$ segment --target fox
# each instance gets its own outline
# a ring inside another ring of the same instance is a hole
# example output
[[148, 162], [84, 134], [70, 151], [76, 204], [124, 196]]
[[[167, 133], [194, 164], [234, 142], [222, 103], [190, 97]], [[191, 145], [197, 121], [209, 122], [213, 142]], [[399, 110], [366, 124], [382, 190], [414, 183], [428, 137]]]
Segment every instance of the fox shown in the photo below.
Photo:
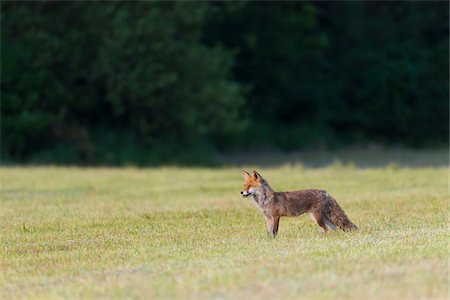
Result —
[[324, 190], [314, 189], [310, 189], [282, 192], [275, 192], [268, 183], [257, 171], [253, 171], [252, 175], [242, 169], [242, 174], [244, 178], [243, 190], [239, 193], [244, 197], [252, 196], [255, 204], [265, 218], [267, 227], [267, 234], [275, 238], [278, 232], [280, 217], [294, 217], [308, 212], [315, 223], [320, 227], [323, 234], [326, 235], [328, 230], [327, 226], [334, 231], [338, 227], [344, 231], [359, 229], [350, 220], [334, 198]]

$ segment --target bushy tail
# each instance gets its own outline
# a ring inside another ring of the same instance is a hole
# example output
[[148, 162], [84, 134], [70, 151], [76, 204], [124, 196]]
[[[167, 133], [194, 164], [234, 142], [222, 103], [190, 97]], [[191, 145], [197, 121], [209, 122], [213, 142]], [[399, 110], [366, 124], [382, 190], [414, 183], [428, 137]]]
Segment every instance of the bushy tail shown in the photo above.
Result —
[[328, 219], [333, 223], [345, 231], [359, 229], [356, 225], [351, 222], [343, 210], [338, 204], [336, 200], [332, 197], [328, 195], [328, 197], [327, 202], [325, 208], [325, 213]]

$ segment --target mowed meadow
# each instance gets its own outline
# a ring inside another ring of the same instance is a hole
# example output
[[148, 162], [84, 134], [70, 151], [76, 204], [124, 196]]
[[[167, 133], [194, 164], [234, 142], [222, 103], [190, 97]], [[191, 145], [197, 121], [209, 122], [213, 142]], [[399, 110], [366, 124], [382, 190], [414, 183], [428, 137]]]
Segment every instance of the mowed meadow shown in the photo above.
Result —
[[448, 299], [449, 269], [448, 238], [448, 166], [410, 168], [395, 164], [386, 166], [360, 168], [350, 165], [336, 163], [325, 167], [307, 168], [294, 163], [257, 169], [277, 191], [310, 188], [325, 189], [336, 198], [351, 220], [361, 228], [355, 232], [330, 231], [326, 237], [307, 215], [294, 218], [281, 218], [279, 236], [275, 240], [267, 236], [263, 219], [249, 198], [242, 198], [239, 193], [243, 182], [239, 168], [86, 168], [64, 167], [5, 167], [0, 169], [0, 245], [0, 299], [117, 298], [256, 299]]

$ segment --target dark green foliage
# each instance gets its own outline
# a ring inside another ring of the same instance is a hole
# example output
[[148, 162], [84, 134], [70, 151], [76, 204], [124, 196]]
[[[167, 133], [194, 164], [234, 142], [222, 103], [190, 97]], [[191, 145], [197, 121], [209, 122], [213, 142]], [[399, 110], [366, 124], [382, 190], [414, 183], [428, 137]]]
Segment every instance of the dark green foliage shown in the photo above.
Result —
[[351, 2], [343, 3], [321, 2], [285, 2], [281, 3], [249, 2], [236, 9], [229, 10], [213, 21], [210, 39], [240, 50], [237, 60], [236, 74], [239, 81], [252, 87], [252, 92], [248, 95], [252, 132], [259, 131], [252, 141], [257, 145], [267, 142], [268, 135], [272, 144], [287, 149], [309, 146], [336, 145], [369, 141], [420, 146], [441, 144], [446, 146], [448, 139], [448, 92], [449, 88], [448, 67], [448, 2], [427, 3], [421, 2]]
[[24, 162], [110, 164], [209, 163], [212, 153], [260, 146], [285, 149], [310, 148], [369, 142], [418, 146], [445, 145], [448, 141], [448, 93], [449, 85], [448, 2], [352, 2], [344, 3], [322, 2], [86, 2], [3, 2], [1, 15], [2, 127], [2, 161]]
[[238, 113], [243, 103], [239, 84], [232, 80], [230, 70], [233, 63], [232, 52], [217, 46], [208, 46], [200, 41], [206, 16], [210, 8], [206, 4], [130, 2], [124, 3], [57, 2], [22, 3], [12, 2], [3, 4], [2, 56], [3, 74], [2, 94], [3, 98], [3, 154], [6, 159], [23, 160], [35, 155], [39, 151], [51, 148], [55, 150], [37, 156], [47, 161], [102, 163], [146, 163], [171, 160], [166, 153], [194, 153], [207, 140], [214, 142], [241, 129]]

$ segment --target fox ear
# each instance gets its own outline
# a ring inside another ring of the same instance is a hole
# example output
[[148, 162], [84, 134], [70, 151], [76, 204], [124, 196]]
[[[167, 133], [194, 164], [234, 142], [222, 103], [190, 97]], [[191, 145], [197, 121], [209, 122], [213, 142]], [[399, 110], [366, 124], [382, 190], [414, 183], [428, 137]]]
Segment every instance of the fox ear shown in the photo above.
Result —
[[242, 174], [245, 180], [247, 180], [251, 175], [247, 172], [243, 170], [242, 169]]
[[254, 171], [253, 172], [253, 176], [255, 180], [261, 181], [262, 177], [261, 176], [258, 172]]

